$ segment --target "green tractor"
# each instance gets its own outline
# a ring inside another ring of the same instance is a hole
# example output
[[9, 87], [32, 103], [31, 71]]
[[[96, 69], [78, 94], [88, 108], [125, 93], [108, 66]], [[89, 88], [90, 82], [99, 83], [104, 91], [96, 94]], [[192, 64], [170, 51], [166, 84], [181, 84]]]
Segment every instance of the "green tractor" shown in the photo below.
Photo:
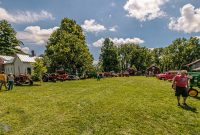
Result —
[[200, 72], [188, 72], [188, 75], [193, 77], [192, 78], [191, 80], [190, 78], [190, 87], [188, 91], [189, 96], [193, 97], [197, 97], [199, 92], [198, 90], [200, 87]]

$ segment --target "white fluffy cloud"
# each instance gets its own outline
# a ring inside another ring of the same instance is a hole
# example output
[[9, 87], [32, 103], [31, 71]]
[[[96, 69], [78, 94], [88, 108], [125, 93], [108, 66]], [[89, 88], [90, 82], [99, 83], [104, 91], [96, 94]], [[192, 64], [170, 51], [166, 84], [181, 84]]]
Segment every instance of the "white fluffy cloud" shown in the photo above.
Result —
[[0, 20], [4, 19], [10, 22], [15, 23], [31, 23], [36, 22], [42, 20], [49, 19], [53, 20], [54, 19], [51, 13], [48, 12], [44, 10], [40, 11], [42, 12], [37, 12], [23, 11], [19, 11], [15, 13], [11, 13], [9, 12], [5, 9], [0, 7]]
[[29, 44], [43, 45], [47, 43], [46, 42], [48, 41], [48, 39], [54, 30], [55, 30], [59, 27], [56, 27], [48, 29], [42, 29], [38, 26], [29, 26], [27, 27], [26, 27], [24, 31], [17, 32], [17, 37], [20, 41], [21, 40], [26, 43]]
[[[144, 43], [144, 40], [143, 40], [139, 38], [125, 38], [127, 39], [119, 38], [110, 38], [111, 41], [114, 42], [115, 45], [119, 45], [131, 43], [136, 44], [140, 44]], [[104, 40], [106, 39], [102, 38], [93, 43], [93, 46], [96, 47], [102, 47], [103, 45]]]
[[97, 23], [94, 19], [89, 19], [91, 20], [85, 20], [83, 25], [80, 26], [87, 32], [89, 32], [96, 33], [101, 32], [106, 30], [105, 26], [102, 25]]
[[181, 12], [181, 17], [177, 18], [171, 18], [171, 20], [169, 24], [169, 29], [179, 31], [183, 31], [187, 33], [196, 32], [200, 32], [200, 8], [195, 9], [195, 7], [194, 6], [190, 4], [187, 4], [183, 6], [180, 12]]
[[93, 46], [96, 47], [102, 47], [103, 43], [105, 39], [103, 38], [100, 39], [93, 43]]
[[100, 62], [98, 60], [94, 60], [93, 63], [93, 65], [96, 65]]
[[29, 47], [25, 47], [17, 46], [16, 48], [23, 51], [24, 53], [28, 54], [30, 50]]
[[116, 32], [118, 27], [117, 25], [114, 26], [109, 28], [109, 31], [114, 32]]
[[161, 6], [165, 4], [168, 0], [128, 0], [126, 4], [125, 3], [124, 8], [128, 13], [128, 15], [127, 16], [136, 18], [137, 19], [141, 21], [152, 20], [158, 17], [166, 15], [165, 14], [165, 12], [161, 10]]

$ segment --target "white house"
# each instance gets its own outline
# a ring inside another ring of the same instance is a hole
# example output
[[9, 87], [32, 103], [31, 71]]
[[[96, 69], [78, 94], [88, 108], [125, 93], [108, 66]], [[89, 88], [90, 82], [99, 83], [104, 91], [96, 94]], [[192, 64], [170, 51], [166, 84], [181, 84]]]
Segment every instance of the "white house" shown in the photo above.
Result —
[[[4, 60], [3, 67], [6, 74], [12, 73], [16, 76], [20, 75], [21, 74], [31, 74], [33, 69], [33, 68], [32, 64], [35, 63], [35, 59], [39, 57], [31, 57], [28, 55], [17, 54], [13, 57], [9, 57], [9, 59]], [[8, 56], [0, 56], [0, 58], [7, 57], [8, 57]]]

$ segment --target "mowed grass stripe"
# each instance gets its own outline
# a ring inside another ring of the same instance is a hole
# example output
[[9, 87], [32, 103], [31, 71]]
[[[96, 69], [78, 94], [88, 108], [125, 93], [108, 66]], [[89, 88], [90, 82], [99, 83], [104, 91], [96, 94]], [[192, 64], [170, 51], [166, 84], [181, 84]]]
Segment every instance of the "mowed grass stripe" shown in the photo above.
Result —
[[93, 134], [106, 134], [110, 135], [115, 134], [150, 134], [164, 134], [177, 135], [185, 134], [198, 135], [200, 132], [200, 119], [199, 108], [200, 106], [199, 99], [191, 98], [188, 99], [188, 104], [196, 108], [196, 110], [187, 110], [176, 107], [176, 101], [174, 93], [171, 89], [171, 83], [164, 81], [157, 80], [156, 78], [136, 77], [129, 77], [125, 78], [109, 78], [103, 79], [99, 82], [94, 79], [75, 81], [71, 81], [52, 83], [44, 83], [40, 86], [27, 87], [29, 86], [16, 87], [13, 91], [6, 92], [4, 91], [0, 93], [0, 123], [0, 127], [6, 125], [10, 127], [9, 131], [1, 130], [1, 134], [14, 134], [18, 135], [29, 134], [59, 134], [68, 135], [84, 134], [88, 135]]

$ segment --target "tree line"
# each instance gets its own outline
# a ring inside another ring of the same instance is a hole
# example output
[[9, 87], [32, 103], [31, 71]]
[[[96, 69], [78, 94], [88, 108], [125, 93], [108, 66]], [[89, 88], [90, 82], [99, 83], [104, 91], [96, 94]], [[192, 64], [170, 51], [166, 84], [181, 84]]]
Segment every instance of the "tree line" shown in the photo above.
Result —
[[[200, 53], [200, 44], [199, 39], [195, 37], [191, 37], [190, 39], [183, 38], [179, 38], [173, 41], [169, 46], [162, 48], [158, 48], [150, 49], [146, 47], [141, 46], [137, 44], [127, 44], [117, 45], [112, 42], [109, 38], [106, 38], [101, 49], [101, 52], [98, 65], [95, 67], [92, 65], [93, 61], [93, 57], [89, 51], [82, 28], [73, 20], [66, 18], [61, 20], [59, 28], [52, 33], [47, 43], [44, 55], [44, 64], [47, 65], [49, 71], [54, 72], [58, 69], [62, 69], [72, 74], [79, 73], [82, 75], [92, 71], [111, 72], [109, 71], [119, 72], [127, 70], [128, 68], [132, 68], [138, 71], [145, 72], [146, 69], [153, 64], [158, 66], [162, 71], [183, 69], [185, 65], [196, 60], [200, 58], [199, 51]], [[16, 33], [14, 29], [6, 20], [0, 20], [0, 55], [12, 55], [16, 53], [24, 53], [18, 48], [24, 43], [16, 38]]]
[[149, 66], [154, 65], [155, 65], [159, 67], [161, 71], [175, 70], [186, 69], [185, 65], [194, 61], [200, 59], [200, 43], [198, 38], [196, 37], [192, 37], [189, 39], [183, 38], [179, 38], [173, 41], [169, 46], [162, 48], [155, 48], [151, 49], [144, 47], [141, 46], [137, 44], [126, 44], [116, 45], [108, 38], [106, 38], [101, 49], [101, 55], [100, 53], [98, 68], [103, 71], [108, 72], [113, 71], [118, 72], [123, 71], [129, 68], [135, 68], [139, 71], [144, 72]]

